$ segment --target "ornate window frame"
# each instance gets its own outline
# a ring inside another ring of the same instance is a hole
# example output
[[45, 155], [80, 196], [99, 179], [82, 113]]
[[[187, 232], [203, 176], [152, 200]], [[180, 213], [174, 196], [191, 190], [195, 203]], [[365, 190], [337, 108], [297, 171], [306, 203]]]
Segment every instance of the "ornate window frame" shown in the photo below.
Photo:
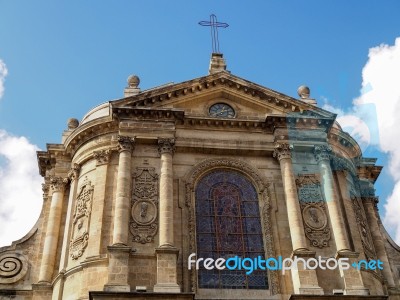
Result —
[[[207, 159], [195, 165], [186, 177], [185, 188], [186, 192], [185, 199], [185, 204], [188, 209], [189, 239], [189, 253], [195, 253], [197, 248], [196, 243], [195, 189], [198, 182], [205, 174], [218, 169], [233, 170], [242, 174], [248, 178], [253, 184], [256, 189], [260, 203], [260, 217], [262, 225], [264, 238], [264, 248], [266, 257], [275, 257], [275, 254], [271, 222], [271, 198], [269, 188], [270, 184], [265, 179], [259, 175], [258, 171], [245, 162], [241, 160], [229, 158], [223, 158], [217, 159]], [[268, 271], [269, 290], [262, 290], [263, 292], [268, 291], [271, 295], [280, 294], [279, 280], [277, 271]], [[198, 291], [197, 280], [197, 273], [195, 269], [190, 270], [191, 285], [191, 289], [194, 293]], [[239, 290], [233, 290], [237, 293]]]

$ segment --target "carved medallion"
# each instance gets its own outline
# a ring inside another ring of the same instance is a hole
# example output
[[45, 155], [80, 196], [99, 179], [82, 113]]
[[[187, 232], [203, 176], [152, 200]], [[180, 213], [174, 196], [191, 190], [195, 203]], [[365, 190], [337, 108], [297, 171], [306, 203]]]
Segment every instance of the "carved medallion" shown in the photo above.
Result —
[[312, 205], [305, 206], [305, 207], [303, 211], [303, 218], [307, 226], [313, 229], [318, 230], [325, 228], [327, 224], [327, 218], [324, 212], [321, 208], [316, 205]]
[[133, 241], [138, 242], [143, 244], [153, 242], [155, 236], [158, 230], [157, 217], [158, 219], [158, 175], [154, 173], [154, 168], [137, 168], [133, 176], [133, 188], [131, 212], [130, 231], [133, 236]]
[[80, 187], [78, 191], [78, 195], [76, 199], [75, 208], [73, 218], [73, 229], [72, 238], [70, 242], [70, 255], [72, 259], [77, 259], [83, 255], [84, 251], [88, 244], [89, 234], [89, 224], [91, 211], [93, 192], [94, 188], [91, 184], [87, 177], [86, 177], [83, 183]]
[[304, 223], [305, 235], [310, 241], [312, 246], [320, 248], [329, 246], [330, 234], [330, 229], [328, 225], [328, 219], [326, 211], [326, 204], [324, 200], [319, 180], [317, 179], [315, 175], [301, 175], [296, 181], [302, 214]]

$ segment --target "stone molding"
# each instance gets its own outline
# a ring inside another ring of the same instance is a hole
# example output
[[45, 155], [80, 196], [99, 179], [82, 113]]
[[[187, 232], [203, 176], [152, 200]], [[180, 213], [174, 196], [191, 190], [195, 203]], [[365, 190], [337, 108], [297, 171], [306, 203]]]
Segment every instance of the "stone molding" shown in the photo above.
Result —
[[118, 151], [120, 152], [127, 151], [132, 152], [134, 148], [135, 140], [135, 139], [131, 137], [118, 135], [117, 139], [118, 141]]
[[[271, 220], [271, 198], [269, 188], [269, 184], [265, 179], [261, 177], [255, 169], [246, 163], [240, 160], [229, 158], [222, 158], [220, 159], [208, 159], [201, 162], [193, 167], [186, 177], [187, 179], [185, 185], [186, 192], [185, 199], [185, 204], [188, 208], [189, 238], [189, 249], [190, 253], [196, 252], [195, 219], [196, 218], [194, 209], [195, 205], [195, 201], [194, 192], [196, 183], [206, 173], [215, 169], [229, 169], [237, 171], [248, 177], [257, 189], [259, 200], [262, 204], [261, 213], [261, 220], [264, 231], [264, 236], [266, 257], [275, 257], [275, 253]], [[269, 271], [269, 288], [272, 295], [279, 294], [280, 292], [279, 277], [277, 271]], [[193, 270], [190, 271], [192, 292], [197, 292], [197, 273]]]
[[288, 143], [275, 143], [274, 148], [273, 157], [280, 161], [283, 159], [291, 159], [291, 152], [293, 149], [293, 145], [292, 145]]
[[111, 151], [110, 149], [106, 149], [104, 150], [94, 151], [93, 154], [93, 156], [96, 161], [96, 166], [107, 164], [108, 164], [109, 161], [111, 156]]
[[160, 154], [161, 155], [165, 153], [169, 153], [173, 155], [175, 151], [175, 139], [171, 138], [159, 138], [158, 141], [158, 150]]

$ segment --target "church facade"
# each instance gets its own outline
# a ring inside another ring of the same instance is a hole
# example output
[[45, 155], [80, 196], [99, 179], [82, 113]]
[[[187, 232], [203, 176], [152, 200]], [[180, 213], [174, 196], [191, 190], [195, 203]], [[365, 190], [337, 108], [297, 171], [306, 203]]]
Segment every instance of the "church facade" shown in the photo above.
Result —
[[374, 184], [383, 167], [376, 166], [376, 159], [363, 157], [359, 144], [335, 122], [336, 115], [317, 106], [306, 87], [299, 88], [299, 100], [233, 75], [227, 71], [223, 55], [214, 53], [211, 58], [209, 74], [201, 78], [140, 91], [138, 76], [130, 76], [124, 98], [99, 105], [86, 114], [82, 120], [70, 119], [60, 144], [48, 144], [46, 151], [37, 152], [40, 174], [44, 177], [42, 213], [36, 225], [25, 237], [0, 250], [0, 299], [232, 299], [400, 299], [400, 247], [394, 243], [382, 225], [378, 212]]

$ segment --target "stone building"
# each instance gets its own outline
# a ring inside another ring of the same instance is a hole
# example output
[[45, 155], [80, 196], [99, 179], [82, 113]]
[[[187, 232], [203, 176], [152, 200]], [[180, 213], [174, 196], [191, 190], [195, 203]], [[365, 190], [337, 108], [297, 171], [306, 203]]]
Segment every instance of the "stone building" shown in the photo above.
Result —
[[[81, 121], [71, 118], [59, 144], [47, 144], [47, 151], [38, 152], [39, 173], [44, 177], [42, 213], [36, 225], [25, 237], [0, 250], [0, 299], [303, 299], [388, 299], [400, 299], [400, 249], [383, 228], [377, 209], [378, 198], [373, 187], [382, 167], [375, 165], [376, 159], [363, 157], [359, 145], [335, 120], [336, 115], [317, 106], [306, 87], [299, 87], [299, 100], [235, 76], [227, 71], [222, 54], [213, 53], [211, 58], [209, 74], [200, 78], [140, 91], [138, 76], [131, 76], [123, 98], [99, 105], [87, 113]], [[280, 259], [298, 259], [298, 267], [283, 271], [276, 267]], [[238, 264], [234, 270], [217, 268], [218, 263]], [[324, 267], [313, 268], [321, 260], [326, 263]], [[347, 262], [348, 266], [336, 266], [338, 262]]]

